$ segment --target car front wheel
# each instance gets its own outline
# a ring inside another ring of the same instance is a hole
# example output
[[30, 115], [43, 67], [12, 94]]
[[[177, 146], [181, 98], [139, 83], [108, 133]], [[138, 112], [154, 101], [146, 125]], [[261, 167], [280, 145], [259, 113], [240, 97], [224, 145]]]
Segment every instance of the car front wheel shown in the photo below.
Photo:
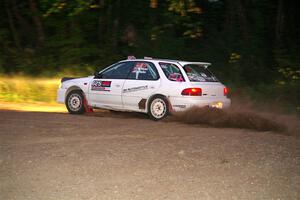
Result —
[[151, 100], [148, 107], [148, 113], [151, 119], [155, 120], [159, 120], [165, 118], [168, 114], [168, 103], [164, 96], [156, 96], [151, 99]]
[[84, 103], [84, 96], [82, 92], [83, 91], [78, 90], [74, 90], [68, 93], [66, 100], [66, 106], [69, 112], [69, 113], [74, 114], [83, 114], [85, 112]]

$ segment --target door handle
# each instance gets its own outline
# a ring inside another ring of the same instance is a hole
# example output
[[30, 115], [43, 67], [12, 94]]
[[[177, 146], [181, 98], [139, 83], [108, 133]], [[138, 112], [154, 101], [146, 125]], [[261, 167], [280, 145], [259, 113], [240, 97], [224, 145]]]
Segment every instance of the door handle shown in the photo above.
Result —
[[120, 85], [118, 84], [114, 85], [117, 87], [120, 87]]

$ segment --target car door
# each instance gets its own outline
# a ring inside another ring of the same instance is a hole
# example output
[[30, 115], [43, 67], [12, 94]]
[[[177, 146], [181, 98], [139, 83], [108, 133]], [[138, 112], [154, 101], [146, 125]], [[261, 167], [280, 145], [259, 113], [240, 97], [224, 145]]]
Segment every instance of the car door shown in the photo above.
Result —
[[88, 96], [89, 104], [94, 107], [104, 108], [121, 109], [123, 108], [122, 99], [121, 95], [123, 86], [125, 81], [125, 79], [133, 66], [131, 62], [121, 62], [123, 63], [118, 63], [110, 67], [94, 77], [91, 81], [89, 85], [89, 92]]
[[160, 82], [159, 75], [155, 66], [152, 62], [140, 61], [135, 61], [131, 70], [124, 84], [122, 91], [122, 97], [124, 109], [132, 110], [137, 111], [141, 111], [145, 110], [146, 100], [160, 87]]

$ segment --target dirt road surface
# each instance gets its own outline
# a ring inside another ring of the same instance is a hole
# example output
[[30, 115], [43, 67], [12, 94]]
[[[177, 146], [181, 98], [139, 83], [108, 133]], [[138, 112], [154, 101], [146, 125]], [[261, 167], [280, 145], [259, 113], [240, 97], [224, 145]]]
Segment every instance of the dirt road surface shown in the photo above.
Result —
[[102, 112], [89, 115], [79, 116], [70, 115], [65, 113], [38, 113], [5, 111], [1, 110], [0, 115], [0, 200], [7, 200], [132, 200], [155, 200], [159, 199], [180, 200], [209, 199], [287, 199], [295, 200], [300, 198], [300, 138], [267, 132], [258, 132], [250, 130], [222, 128], [213, 128], [197, 125], [189, 125], [176, 122], [152, 122], [143, 115], [134, 114]]

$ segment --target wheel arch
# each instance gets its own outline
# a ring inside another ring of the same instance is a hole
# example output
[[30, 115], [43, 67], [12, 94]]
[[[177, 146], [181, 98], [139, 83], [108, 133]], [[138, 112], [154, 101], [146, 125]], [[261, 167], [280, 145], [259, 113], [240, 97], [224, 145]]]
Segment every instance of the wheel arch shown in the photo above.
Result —
[[80, 90], [81, 91], [83, 95], [85, 95], [84, 92], [79, 86], [74, 85], [70, 87], [69, 87], [66, 92], [65, 95], [65, 102], [66, 100], [66, 99], [69, 93], [72, 91], [76, 90]]
[[157, 94], [153, 94], [147, 99], [146, 104], [146, 109], [148, 110], [146, 110], [148, 113], [149, 104], [153, 98], [158, 97], [162, 97], [166, 99], [168, 104], [168, 111], [171, 112], [173, 110], [172, 107], [171, 103], [168, 97], [167, 96], [160, 93], [155, 93]]

